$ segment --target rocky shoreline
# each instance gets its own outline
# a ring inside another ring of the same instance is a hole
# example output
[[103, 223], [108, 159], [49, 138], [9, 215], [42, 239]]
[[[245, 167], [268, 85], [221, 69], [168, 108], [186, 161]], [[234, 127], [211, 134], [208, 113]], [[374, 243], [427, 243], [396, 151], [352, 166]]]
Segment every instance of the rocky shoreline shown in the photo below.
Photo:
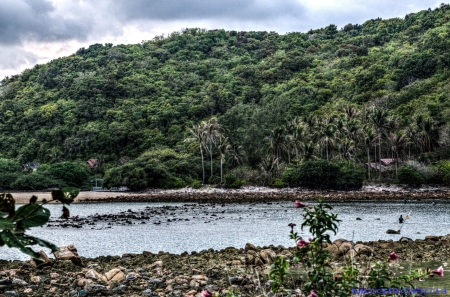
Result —
[[[228, 189], [209, 187], [205, 187], [198, 189], [186, 188], [174, 190], [150, 189], [145, 191], [137, 192], [82, 191], [75, 200], [75, 203], [101, 202], [179, 202], [216, 203], [235, 203], [289, 201], [297, 200], [306, 201], [313, 201], [322, 196], [331, 201], [401, 201], [406, 198], [408, 200], [446, 200], [450, 199], [450, 188], [441, 186], [431, 186], [419, 188], [413, 188], [403, 185], [381, 185], [365, 185], [361, 190], [355, 191], [336, 191], [332, 190], [314, 191], [301, 188], [285, 188], [281, 189], [273, 188], [248, 186], [238, 189]], [[11, 193], [16, 201], [16, 203], [27, 203], [32, 195], [38, 196], [38, 201], [47, 200], [51, 200], [51, 191], [44, 191], [38, 192], [33, 191], [29, 192], [15, 192]]]
[[229, 203], [258, 202], [262, 203], [280, 201], [291, 201], [295, 200], [306, 201], [312, 201], [316, 200], [320, 197], [324, 197], [327, 201], [343, 202], [348, 201], [403, 201], [403, 199], [412, 200], [450, 200], [450, 190], [440, 190], [416, 191], [412, 190], [402, 191], [391, 191], [385, 190], [373, 192], [369, 191], [307, 191], [292, 189], [286, 189], [277, 191], [236, 191], [229, 190], [203, 191], [192, 191], [188, 190], [182, 191], [158, 191], [136, 195], [121, 195], [99, 199], [94, 199], [78, 200], [78, 202], [186, 202], [209, 203]]
[[[212, 249], [189, 253], [177, 254], [144, 252], [140, 254], [125, 254], [121, 256], [103, 256], [92, 259], [82, 257], [83, 267], [74, 265], [71, 261], [50, 259], [50, 262], [45, 265], [34, 267], [32, 262], [0, 260], [0, 297], [21, 296], [38, 296], [42, 297], [59, 296], [126, 296], [130, 297], [145, 296], [163, 297], [167, 296], [180, 297], [191, 295], [199, 297], [202, 291], [206, 289], [224, 296], [231, 291], [238, 292], [243, 296], [255, 296], [266, 295], [270, 290], [270, 282], [267, 277], [270, 265], [276, 256], [291, 258], [295, 249], [277, 246], [256, 247], [248, 242], [245, 247], [238, 249], [232, 247], [217, 251]], [[340, 238], [327, 247], [337, 263], [345, 262], [345, 256], [358, 249], [356, 257], [358, 263], [362, 264], [375, 261], [385, 261], [393, 250], [398, 254], [400, 262], [413, 260], [417, 262], [438, 261], [443, 262], [450, 258], [450, 235], [444, 236], [427, 236], [422, 241], [403, 238], [398, 241], [349, 242]], [[296, 291], [297, 296], [303, 296]], [[336, 278], [340, 273], [336, 271]]]

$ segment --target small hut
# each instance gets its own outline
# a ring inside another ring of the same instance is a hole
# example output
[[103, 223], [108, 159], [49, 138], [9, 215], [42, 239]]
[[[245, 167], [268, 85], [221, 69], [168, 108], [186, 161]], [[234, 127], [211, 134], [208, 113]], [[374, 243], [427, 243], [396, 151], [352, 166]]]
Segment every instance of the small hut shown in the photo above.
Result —
[[28, 172], [32, 171], [36, 171], [40, 165], [38, 162], [30, 162], [22, 165], [23, 169], [23, 171], [27, 171]]
[[90, 159], [85, 163], [87, 163], [90, 169], [95, 169], [98, 165], [98, 160], [96, 159]]

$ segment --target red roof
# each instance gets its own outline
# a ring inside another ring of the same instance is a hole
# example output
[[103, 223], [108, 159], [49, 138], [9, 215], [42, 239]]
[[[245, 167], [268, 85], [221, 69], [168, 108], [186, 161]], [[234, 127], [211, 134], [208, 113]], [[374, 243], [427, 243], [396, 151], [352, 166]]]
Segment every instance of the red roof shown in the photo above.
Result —
[[89, 159], [87, 162], [87, 163], [91, 169], [97, 167], [98, 163], [98, 160], [96, 159]]
[[391, 158], [387, 158], [383, 159], [380, 159], [381, 163], [386, 166], [388, 166], [395, 162], [395, 159]]

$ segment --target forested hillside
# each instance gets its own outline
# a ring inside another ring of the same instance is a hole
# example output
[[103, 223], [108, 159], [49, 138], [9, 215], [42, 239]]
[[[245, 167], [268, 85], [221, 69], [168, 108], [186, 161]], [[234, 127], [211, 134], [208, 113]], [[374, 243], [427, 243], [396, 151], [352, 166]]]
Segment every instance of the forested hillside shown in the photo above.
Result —
[[[96, 44], [78, 50], [75, 54], [26, 70], [22, 74], [1, 80], [0, 90], [0, 168], [12, 174], [7, 178], [0, 178], [0, 187], [21, 187], [16, 178], [24, 178], [17, 169], [20, 164], [35, 161], [48, 165], [46, 170], [37, 170], [44, 174], [54, 164], [69, 161], [82, 163], [91, 158], [99, 160], [99, 166], [91, 172], [104, 177], [109, 185], [128, 185], [135, 189], [152, 186], [179, 187], [202, 181], [202, 154], [205, 161], [205, 180], [217, 184], [221, 179], [220, 167], [224, 175], [231, 172], [250, 183], [284, 185], [289, 179], [281, 179], [287, 168], [312, 160], [347, 161], [355, 166], [385, 158], [396, 158], [396, 171], [402, 162], [417, 160], [428, 166], [450, 157], [448, 135], [450, 116], [450, 5], [442, 5], [438, 9], [409, 14], [403, 18], [369, 20], [362, 24], [349, 24], [342, 28], [332, 25], [305, 33], [243, 32], [220, 30], [187, 29], [133, 45]], [[58, 176], [46, 175], [48, 185]], [[370, 178], [383, 178], [377, 171]], [[226, 176], [233, 185], [233, 176]]]

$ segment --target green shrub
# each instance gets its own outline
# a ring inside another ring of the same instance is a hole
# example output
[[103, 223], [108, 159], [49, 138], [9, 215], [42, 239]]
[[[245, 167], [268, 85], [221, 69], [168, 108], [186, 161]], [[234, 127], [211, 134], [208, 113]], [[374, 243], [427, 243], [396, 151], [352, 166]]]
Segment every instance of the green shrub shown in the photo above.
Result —
[[158, 182], [157, 186], [158, 188], [167, 189], [177, 189], [186, 187], [187, 183], [182, 179], [177, 177], [168, 177], [170, 178], [163, 179], [159, 181]]
[[417, 169], [411, 166], [401, 166], [398, 171], [397, 178], [399, 183], [406, 184], [413, 186], [418, 187], [423, 184], [424, 180], [423, 178]]
[[260, 185], [260, 172], [247, 166], [240, 166], [231, 170], [232, 175], [233, 174], [240, 179], [245, 181], [251, 184], [256, 184]]
[[362, 165], [358, 164], [348, 161], [341, 161], [336, 163], [339, 167], [339, 175], [336, 186], [340, 190], [357, 190], [361, 188], [365, 179], [366, 171]]
[[0, 188], [5, 189], [11, 189], [11, 184], [19, 178], [22, 174], [14, 172], [7, 172], [5, 173], [0, 173]]
[[365, 176], [365, 170], [362, 166], [349, 161], [329, 162], [325, 160], [319, 160], [317, 161], [309, 161], [304, 163], [299, 166], [293, 166], [288, 168], [282, 176], [282, 181], [292, 187], [302, 186], [311, 189], [328, 189], [351, 190], [356, 190], [362, 187]]
[[439, 181], [447, 185], [450, 185], [450, 161], [446, 160], [443, 160], [439, 162], [436, 165], [439, 177]]
[[290, 166], [292, 167], [288, 167], [284, 174], [282, 176], [282, 178], [281, 178], [284, 183], [291, 187], [298, 187], [301, 185], [300, 178], [300, 166]]
[[134, 160], [120, 166], [114, 168], [108, 169], [105, 173], [103, 184], [107, 187], [120, 186], [126, 186], [132, 190], [139, 190], [148, 187], [162, 188], [169, 189], [186, 187], [187, 183], [193, 180], [201, 178], [198, 172], [199, 167], [201, 175], [201, 162], [195, 162], [200, 160], [189, 156], [191, 155], [177, 153], [172, 149], [155, 149], [146, 152]]
[[191, 183], [191, 187], [194, 189], [198, 189], [202, 187], [202, 181], [200, 180], [195, 180]]
[[283, 180], [289, 181], [289, 184], [302, 186], [311, 189], [329, 189], [336, 188], [339, 175], [339, 166], [331, 162], [324, 160], [320, 160], [316, 161], [309, 161], [304, 163], [297, 168], [291, 170], [287, 170], [285, 174]]
[[66, 185], [80, 188], [84, 184], [88, 182], [90, 174], [88, 167], [84, 163], [76, 162], [64, 162], [52, 164], [48, 166], [43, 166], [39, 167], [37, 171], [46, 173], [47, 175], [51, 176], [56, 179], [64, 181]]
[[271, 186], [269, 187], [278, 188], [284, 188], [288, 185], [281, 179], [279, 178], [275, 178], [271, 180], [269, 185]]
[[221, 180], [220, 181], [220, 176], [211, 176], [213, 177], [209, 177], [207, 183], [211, 185], [216, 185], [220, 184]]
[[41, 190], [46, 189], [52, 187], [61, 187], [65, 186], [64, 181], [59, 180], [52, 177], [42, 172], [36, 171], [29, 174], [25, 174], [21, 176], [11, 183], [11, 188], [19, 190]]
[[[404, 165], [413, 167], [419, 172], [423, 179], [423, 182], [427, 184], [438, 184], [443, 183], [443, 177], [445, 176], [444, 172], [450, 173], [450, 167], [447, 166], [449, 165], [444, 163], [447, 161], [441, 162], [440, 162], [436, 165], [429, 165], [416, 161], [414, 161], [410, 160], [412, 161], [407, 161]], [[440, 166], [443, 170], [441, 173]]]
[[223, 176], [223, 184], [225, 188], [239, 188], [246, 183], [242, 180], [238, 178], [233, 174], [230, 173]]
[[128, 163], [120, 167], [107, 170], [103, 179], [103, 185], [108, 188], [116, 186], [125, 186], [132, 190], [138, 190], [147, 187], [147, 181], [148, 179], [146, 173], [143, 168], [138, 168], [134, 167], [132, 163]]
[[0, 158], [0, 174], [9, 173], [18, 173], [22, 171], [22, 168], [19, 162], [15, 160], [11, 159]]

